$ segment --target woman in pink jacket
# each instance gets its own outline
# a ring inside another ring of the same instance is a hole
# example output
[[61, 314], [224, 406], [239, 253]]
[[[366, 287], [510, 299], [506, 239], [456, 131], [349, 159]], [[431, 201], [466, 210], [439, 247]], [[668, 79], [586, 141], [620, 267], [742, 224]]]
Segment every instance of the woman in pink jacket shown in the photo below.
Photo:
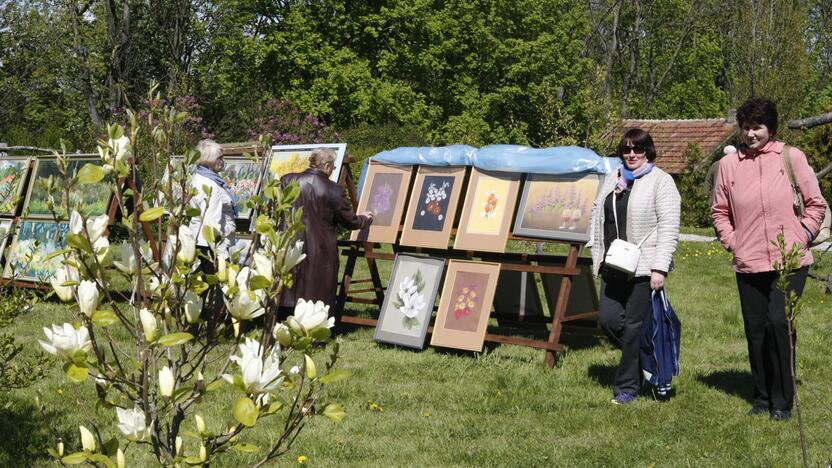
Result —
[[791, 373], [791, 357], [784, 295], [776, 287], [778, 275], [773, 266], [782, 256], [772, 241], [782, 232], [788, 246], [798, 243], [803, 254], [799, 268], [789, 277], [790, 289], [801, 295], [813, 257], [806, 246], [818, 232], [826, 207], [813, 171], [802, 151], [791, 147], [789, 154], [796, 181], [804, 197], [806, 214], [801, 218], [796, 215], [793, 204], [794, 195], [783, 158], [784, 143], [776, 139], [778, 113], [774, 103], [764, 98], [750, 98], [736, 112], [742, 144], [739, 151], [727, 155], [720, 161], [719, 174], [712, 209], [712, 218], [721, 243], [733, 256], [733, 268], [736, 274], [754, 389], [754, 403], [748, 414], [754, 415], [768, 412], [772, 420], [785, 420], [790, 418], [794, 395], [794, 388]]

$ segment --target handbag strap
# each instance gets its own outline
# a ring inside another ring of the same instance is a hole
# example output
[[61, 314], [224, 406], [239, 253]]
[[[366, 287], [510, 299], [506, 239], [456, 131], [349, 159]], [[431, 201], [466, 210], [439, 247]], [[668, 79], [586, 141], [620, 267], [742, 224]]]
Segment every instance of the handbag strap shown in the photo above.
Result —
[[790, 149], [791, 149], [789, 145], [784, 145], [782, 156], [787, 175], [788, 176], [793, 193], [798, 197], [800, 197], [801, 205], [799, 208], [800, 213], [798, 213], [801, 217], [805, 208], [802, 206], [803, 196], [799, 186], [796, 181], [790, 157]]
[[[613, 196], [612, 201], [614, 217], [616, 234], [616, 238], [620, 240], [620, 235], [618, 227], [618, 221], [616, 205], [617, 205], [615, 193], [613, 191]], [[656, 226], [637, 244], [637, 248], [641, 248], [642, 244], [657, 230], [658, 226]]]

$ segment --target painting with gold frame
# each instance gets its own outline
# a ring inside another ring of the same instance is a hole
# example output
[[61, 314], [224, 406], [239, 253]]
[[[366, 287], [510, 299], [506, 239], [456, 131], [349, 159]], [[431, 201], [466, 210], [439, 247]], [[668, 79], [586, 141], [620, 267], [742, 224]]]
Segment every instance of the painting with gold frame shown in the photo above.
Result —
[[358, 205], [356, 212], [372, 211], [374, 215], [372, 223], [367, 227], [358, 231], [352, 231], [350, 240], [356, 241], [394, 243], [397, 239], [406, 200], [410, 185], [413, 166], [397, 166], [370, 162], [364, 180]]
[[309, 158], [313, 150], [319, 148], [329, 148], [335, 150], [336, 154], [336, 158], [334, 164], [334, 169], [329, 179], [334, 182], [338, 182], [346, 150], [346, 143], [329, 143], [327, 144], [287, 145], [278, 145], [272, 146], [268, 164], [270, 176], [275, 178], [279, 178], [288, 173], [297, 173], [305, 171], [309, 166]]
[[400, 244], [409, 246], [437, 248], [444, 249], [448, 247], [466, 172], [466, 167], [453, 167], [419, 166], [413, 186], [402, 233]]
[[506, 173], [488, 172], [473, 168], [469, 178], [468, 187], [454, 245], [454, 249], [499, 252], [504, 252], [519, 188], [520, 173]]
[[450, 260], [443, 285], [441, 298], [431, 338], [431, 345], [481, 352], [490, 316], [493, 300], [501, 265], [497, 263]]

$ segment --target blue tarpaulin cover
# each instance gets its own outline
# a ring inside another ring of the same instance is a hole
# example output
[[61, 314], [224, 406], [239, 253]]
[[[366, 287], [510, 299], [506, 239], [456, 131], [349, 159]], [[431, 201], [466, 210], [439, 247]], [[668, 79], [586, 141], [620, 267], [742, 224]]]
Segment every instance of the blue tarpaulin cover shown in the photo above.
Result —
[[[573, 146], [542, 148], [533, 148], [517, 145], [490, 145], [478, 149], [467, 145], [452, 145], [443, 147], [403, 147], [381, 152], [369, 158], [376, 162], [397, 165], [462, 166], [473, 166], [486, 171], [494, 171], [545, 174], [556, 174], [590, 173], [605, 174], [617, 169], [619, 162], [618, 158], [603, 157], [591, 150], [583, 147]], [[366, 160], [362, 168], [358, 186], [362, 188], [367, 165]]]

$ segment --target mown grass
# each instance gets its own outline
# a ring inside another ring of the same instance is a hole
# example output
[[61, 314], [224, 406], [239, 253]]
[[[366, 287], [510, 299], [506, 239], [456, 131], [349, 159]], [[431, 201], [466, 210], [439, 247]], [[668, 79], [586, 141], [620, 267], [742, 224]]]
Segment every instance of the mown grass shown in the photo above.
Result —
[[[338, 330], [343, 354], [340, 365], [355, 372], [352, 378], [332, 385], [327, 396], [342, 403], [349, 416], [339, 425], [318, 417], [312, 420], [289, 454], [274, 466], [291, 466], [303, 455], [310, 466], [799, 466], [797, 419], [777, 424], [764, 417], [747, 417], [751, 393], [746, 347], [730, 259], [717, 243], [681, 243], [667, 288], [670, 298], [683, 323], [682, 373], [674, 382], [676, 395], [666, 403], [644, 398], [624, 408], [610, 405], [611, 381], [620, 354], [601, 338], [580, 334], [563, 336], [566, 347], [554, 369], [545, 368], [542, 351], [511, 345], [489, 345], [479, 354], [429, 348], [420, 352], [374, 343], [372, 328], [354, 328]], [[44, 447], [53, 443], [53, 431], [77, 443], [77, 424], [88, 424], [95, 410], [92, 385], [79, 388], [66, 382], [58, 368], [30, 389], [11, 392], [0, 422], [5, 437], [0, 438], [0, 466], [49, 466]], [[828, 338], [832, 333], [832, 322], [828, 318], [832, 296], [823, 294], [823, 287], [811, 282], [805, 291], [799, 325], [798, 373], [810, 454], [814, 466], [832, 462], [832, 369], [829, 365]], [[44, 304], [16, 322], [12, 330], [34, 350], [41, 326], [64, 320], [66, 308], [57, 304]], [[231, 417], [221, 395], [201, 409], [217, 430]], [[256, 458], [251, 454], [229, 454], [215, 466], [248, 465]], [[269, 434], [245, 436], [246, 441], [263, 446]], [[45, 416], [33, 410], [36, 392], [45, 403]], [[106, 434], [116, 430], [114, 423], [101, 425]], [[137, 467], [150, 463], [146, 457], [137, 459]]]

